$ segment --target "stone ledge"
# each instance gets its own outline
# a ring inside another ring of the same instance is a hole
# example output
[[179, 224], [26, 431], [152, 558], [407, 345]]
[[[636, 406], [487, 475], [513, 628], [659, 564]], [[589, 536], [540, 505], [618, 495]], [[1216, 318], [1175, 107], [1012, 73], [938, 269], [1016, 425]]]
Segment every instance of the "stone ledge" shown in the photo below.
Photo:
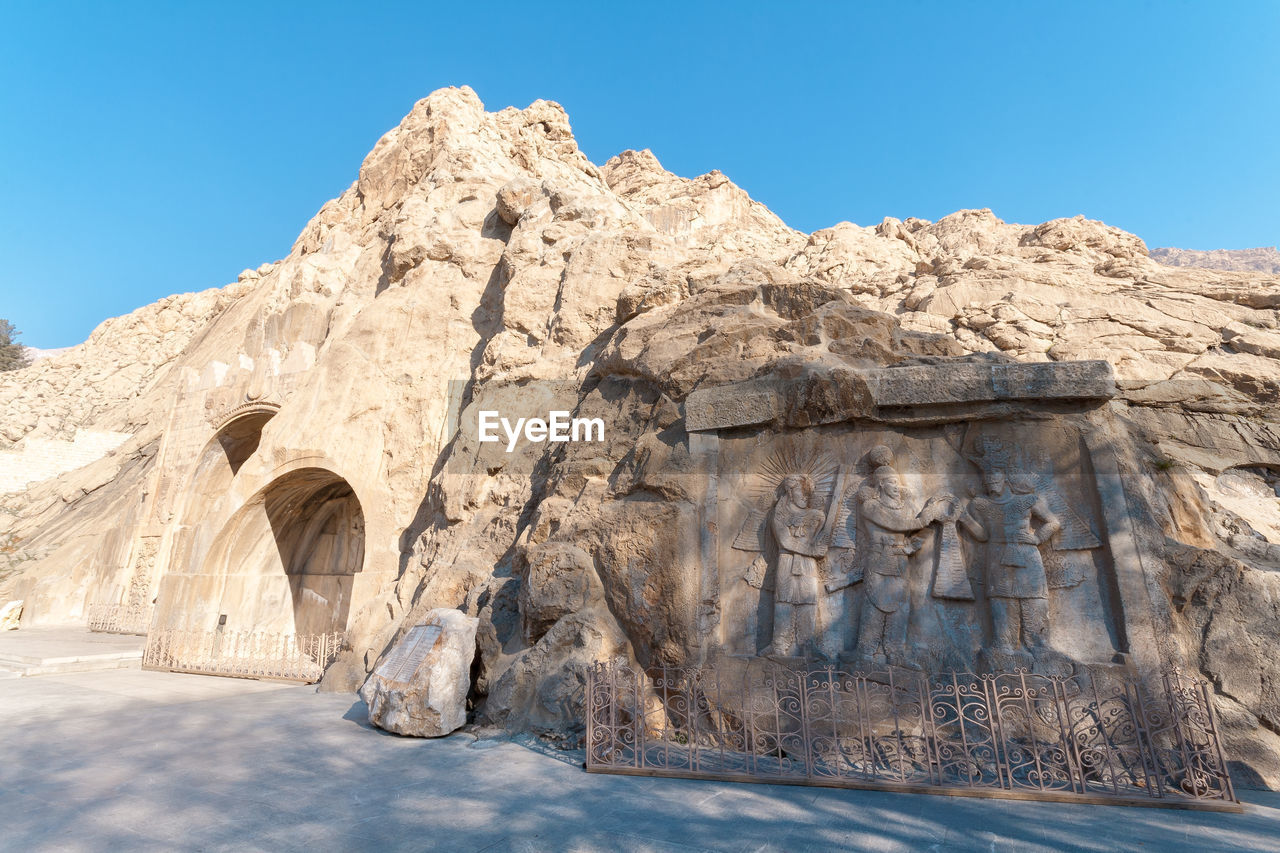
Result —
[[691, 432], [750, 425], [770, 422], [776, 418], [780, 402], [775, 384], [755, 380], [696, 391], [689, 395], [685, 403], [686, 429]]
[[866, 391], [862, 395], [854, 393], [832, 395], [852, 404], [824, 413], [814, 422], [831, 423], [859, 418], [875, 418], [878, 411], [917, 407], [962, 407], [967, 404], [1020, 403], [1028, 406], [1046, 402], [1106, 400], [1117, 394], [1113, 372], [1108, 361], [1085, 361], [987, 364], [966, 363], [907, 366], [824, 375], [816, 373], [799, 379], [765, 378], [694, 391], [685, 402], [686, 430], [696, 432], [770, 423], [785, 415], [786, 403], [806, 396], [795, 392], [802, 386], [829, 384], [839, 391]]
[[1107, 361], [1090, 361], [912, 366], [868, 371], [865, 375], [877, 407], [1018, 400], [1107, 399], [1115, 395], [1116, 389], [1112, 368]]

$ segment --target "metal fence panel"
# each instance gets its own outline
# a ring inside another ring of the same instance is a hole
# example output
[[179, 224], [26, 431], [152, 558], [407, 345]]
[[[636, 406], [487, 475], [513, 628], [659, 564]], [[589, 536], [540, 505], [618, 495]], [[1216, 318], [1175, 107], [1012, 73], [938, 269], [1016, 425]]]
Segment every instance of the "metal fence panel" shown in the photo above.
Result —
[[150, 605], [96, 604], [89, 607], [88, 627], [91, 632], [143, 635], [148, 633], [152, 619], [154, 608]]
[[292, 680], [313, 683], [319, 680], [325, 669], [336, 657], [346, 640], [344, 632], [310, 635], [240, 631], [223, 631], [207, 632], [173, 629], [161, 629], [150, 632], [143, 658], [143, 668], [250, 678]]
[[593, 771], [1039, 799], [1240, 810], [1226, 769], [1207, 684], [1174, 670], [1145, 686], [1136, 679], [1086, 673], [1071, 677], [1046, 676], [1023, 671], [977, 674], [966, 672], [932, 676], [902, 668], [866, 673], [827, 668], [794, 668], [756, 659], [707, 668], [655, 668], [647, 673], [617, 662], [596, 664], [587, 675], [587, 769]]

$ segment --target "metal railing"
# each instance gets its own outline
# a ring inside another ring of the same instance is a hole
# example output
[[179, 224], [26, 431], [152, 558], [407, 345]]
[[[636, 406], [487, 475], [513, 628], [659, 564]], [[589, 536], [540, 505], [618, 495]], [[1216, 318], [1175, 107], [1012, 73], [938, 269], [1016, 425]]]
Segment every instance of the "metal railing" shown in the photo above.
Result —
[[88, 627], [91, 632], [140, 635], [146, 635], [149, 630], [154, 610], [152, 605], [98, 604], [89, 606]]
[[311, 683], [319, 680], [327, 666], [334, 660], [346, 641], [345, 632], [308, 635], [243, 631], [220, 631], [206, 632], [176, 629], [154, 629], [149, 635], [142, 662], [143, 669], [210, 674], [235, 677], [289, 680]]
[[654, 668], [649, 674], [618, 663], [598, 663], [587, 673], [587, 767], [588, 771], [1067, 801], [1167, 806], [1240, 811], [1223, 756], [1207, 683], [1174, 671], [1153, 680], [1150, 690], [1133, 679], [1104, 674], [1052, 677], [1020, 671], [978, 675], [966, 672], [932, 676], [897, 668], [871, 674], [828, 668], [795, 669], [761, 659], [731, 661], [721, 668]]

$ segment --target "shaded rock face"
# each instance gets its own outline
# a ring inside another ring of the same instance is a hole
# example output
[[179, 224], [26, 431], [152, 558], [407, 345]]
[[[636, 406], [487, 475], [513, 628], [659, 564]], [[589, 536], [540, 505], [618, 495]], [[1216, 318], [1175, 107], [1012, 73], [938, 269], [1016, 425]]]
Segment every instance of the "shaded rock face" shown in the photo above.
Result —
[[[1012, 424], [1011, 443], [1050, 423], [1066, 459], [1084, 459], [1070, 435], [1098, 437], [1089, 459], [1112, 458], [1139, 557], [1080, 558], [1102, 627], [1077, 642], [1076, 657], [1128, 659], [1128, 635], [1141, 636], [1160, 664], [1189, 663], [1214, 680], [1234, 759], [1260, 782], [1280, 782], [1275, 700], [1280, 631], [1270, 613], [1280, 531], [1274, 487], [1280, 466], [1280, 283], [1273, 275], [1160, 265], [1137, 237], [1082, 217], [1032, 225], [1006, 224], [988, 210], [797, 233], [718, 172], [688, 180], [668, 173], [650, 152], [626, 152], [597, 167], [578, 151], [563, 110], [548, 101], [489, 114], [469, 89], [445, 89], [422, 101], [367, 156], [352, 187], [321, 209], [286, 256], [221, 289], [174, 297], [103, 324], [85, 344], [0, 379], [3, 440], [71, 436], [78, 427], [130, 433], [133, 438], [101, 460], [3, 500], [0, 600], [22, 598], [33, 622], [79, 621], [93, 602], [155, 601], [160, 624], [206, 630], [270, 625], [272, 630], [345, 629], [349, 647], [325, 675], [324, 687], [354, 690], [432, 609], [454, 609], [478, 620], [471, 700], [476, 718], [574, 743], [581, 735], [585, 667], [617, 656], [647, 666], [699, 663], [734, 619], [758, 618], [755, 652], [767, 646], [772, 609], [757, 602], [777, 594], [777, 556], [767, 538], [759, 565], [722, 530], [715, 550], [707, 544], [709, 501], [759, 497], [711, 492], [709, 439], [689, 424], [689, 402], [699, 391], [733, 385], [741, 407], [769, 405], [770, 417], [724, 428], [718, 440], [746, 465], [820, 437], [860, 460], [874, 449], [855, 432], [880, 430], [908, 491], [983, 486], [971, 449], [989, 424]], [[1017, 362], [1109, 362], [1115, 391], [1085, 404], [1026, 405], [1009, 397], [999, 369], [989, 398], [965, 406], [890, 405], [875, 370], [961, 366], [970, 373]], [[605, 422], [603, 441], [483, 443], [476, 429], [481, 410], [539, 418], [556, 408]], [[706, 586], [704, 569], [715, 556], [742, 561], [732, 594]], [[1099, 528], [1107, 499], [1090, 461], [1081, 501]], [[1136, 565], [1135, 590], [1112, 590], [1108, 566]], [[1051, 588], [1051, 634], [1072, 615]], [[753, 381], [786, 391], [779, 399], [750, 396]], [[854, 643], [857, 601], [849, 600], [845, 650]], [[1141, 620], [1122, 603], [1142, 594]], [[959, 539], [970, 564], [977, 545]]]

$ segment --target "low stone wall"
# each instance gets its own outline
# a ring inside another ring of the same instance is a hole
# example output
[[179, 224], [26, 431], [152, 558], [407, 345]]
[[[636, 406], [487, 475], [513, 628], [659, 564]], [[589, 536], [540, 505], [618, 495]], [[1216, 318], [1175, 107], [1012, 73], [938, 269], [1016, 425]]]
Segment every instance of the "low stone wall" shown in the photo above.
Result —
[[127, 433], [100, 431], [78, 430], [73, 441], [50, 439], [29, 439], [23, 442], [21, 449], [13, 451], [0, 451], [0, 493], [22, 492], [31, 484], [49, 479], [96, 461], [121, 445], [131, 436]]

